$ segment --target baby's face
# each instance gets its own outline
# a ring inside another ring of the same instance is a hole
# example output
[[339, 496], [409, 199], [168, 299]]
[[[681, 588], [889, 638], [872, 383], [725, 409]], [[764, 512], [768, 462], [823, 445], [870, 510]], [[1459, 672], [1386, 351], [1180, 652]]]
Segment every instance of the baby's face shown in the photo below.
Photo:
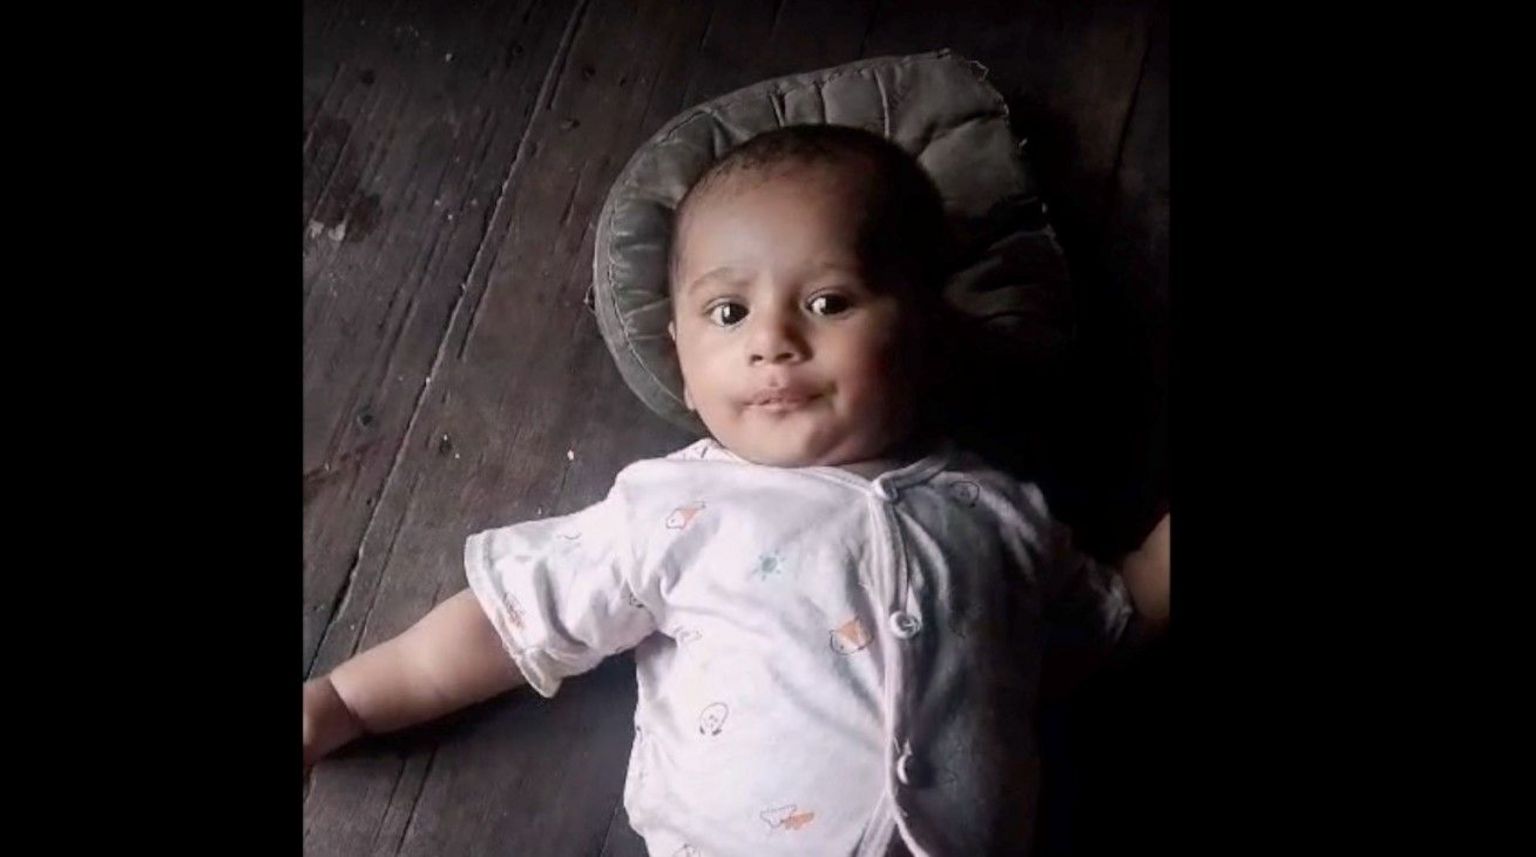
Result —
[[767, 176], [736, 177], [697, 201], [684, 224], [673, 292], [675, 337], [688, 402], [719, 442], [748, 461], [775, 466], [838, 465], [875, 458], [903, 438], [912, 422], [910, 386], [903, 377], [902, 343], [908, 309], [898, 294], [868, 282], [856, 246], [860, 195], [853, 180], [825, 167], [796, 167]]

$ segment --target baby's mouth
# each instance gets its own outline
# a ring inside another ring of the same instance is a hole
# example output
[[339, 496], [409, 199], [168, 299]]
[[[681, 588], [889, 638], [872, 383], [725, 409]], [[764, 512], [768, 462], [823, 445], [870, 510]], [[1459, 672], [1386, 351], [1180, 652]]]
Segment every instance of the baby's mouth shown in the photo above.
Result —
[[792, 387], [784, 387], [761, 390], [750, 397], [745, 403], [747, 407], [771, 413], [782, 413], [802, 409], [821, 397], [821, 394], [804, 388]]

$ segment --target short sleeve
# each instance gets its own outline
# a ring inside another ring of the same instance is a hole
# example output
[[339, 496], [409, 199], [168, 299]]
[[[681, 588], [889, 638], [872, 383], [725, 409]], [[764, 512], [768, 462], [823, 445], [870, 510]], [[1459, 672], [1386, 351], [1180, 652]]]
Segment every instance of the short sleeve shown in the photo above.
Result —
[[531, 686], [546, 697], [555, 695], [563, 678], [592, 669], [606, 657], [634, 646], [657, 628], [651, 613], [635, 595], [636, 563], [630, 544], [627, 507], [617, 490], [601, 502], [576, 513], [482, 532], [468, 538], [464, 554], [469, 585], [508, 651]]
[[1038, 571], [1045, 613], [1056, 635], [1075, 647], [1104, 650], [1112, 648], [1122, 639], [1135, 613], [1133, 603], [1117, 569], [1082, 552], [1075, 547], [1070, 528], [1051, 516], [1042, 493], [1035, 485], [1025, 484], [1020, 508], [1032, 533], [1029, 547]]
[[1057, 589], [1047, 605], [1045, 613], [1055, 626], [1058, 634], [1075, 645], [1083, 648], [1105, 650], [1112, 648], [1121, 641], [1135, 614], [1134, 605], [1117, 569], [1069, 547], [1057, 560], [1058, 572]]

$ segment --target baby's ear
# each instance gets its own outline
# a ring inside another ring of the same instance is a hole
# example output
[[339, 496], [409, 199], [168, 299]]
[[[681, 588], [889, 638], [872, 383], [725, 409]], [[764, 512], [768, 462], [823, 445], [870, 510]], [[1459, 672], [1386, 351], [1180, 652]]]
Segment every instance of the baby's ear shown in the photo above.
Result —
[[672, 341], [676, 342], [676, 330], [675, 321], [669, 321], [667, 325], [667, 331]]

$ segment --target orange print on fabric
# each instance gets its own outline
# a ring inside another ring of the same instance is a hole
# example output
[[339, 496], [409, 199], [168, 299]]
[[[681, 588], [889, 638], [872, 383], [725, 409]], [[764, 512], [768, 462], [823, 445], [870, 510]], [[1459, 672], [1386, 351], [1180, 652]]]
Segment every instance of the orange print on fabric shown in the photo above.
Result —
[[815, 812], [798, 811], [798, 806], [792, 804], [769, 809], [760, 813], [760, 818], [773, 829], [798, 830], [810, 824], [815, 816]]
[[858, 618], [853, 618], [830, 632], [830, 644], [832, 649], [840, 654], [851, 654], [867, 647], [872, 640], [869, 634]]
[[665, 520], [665, 526], [670, 529], [684, 530], [691, 522], [707, 505], [701, 501], [697, 501], [674, 509]]
[[796, 830], [807, 825], [815, 818], [815, 812], [804, 812], [792, 815], [784, 819], [782, 827], [787, 830]]

